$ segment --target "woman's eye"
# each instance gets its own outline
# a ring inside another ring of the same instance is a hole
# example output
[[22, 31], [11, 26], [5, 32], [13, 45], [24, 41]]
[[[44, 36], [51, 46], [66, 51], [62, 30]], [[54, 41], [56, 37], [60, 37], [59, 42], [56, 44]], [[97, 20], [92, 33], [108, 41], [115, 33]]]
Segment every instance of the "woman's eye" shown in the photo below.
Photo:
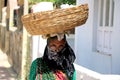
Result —
[[54, 49], [55, 49], [55, 46], [52, 46], [49, 48]]
[[50, 47], [51, 51], [55, 51], [56, 47], [55, 49], [55, 46], [52, 46]]
[[55, 45], [50, 45], [50, 48], [51, 52], [57, 52], [61, 51], [64, 47], [64, 45], [59, 45], [58, 47]]
[[59, 48], [59, 49], [63, 49], [64, 47], [64, 45], [60, 45]]

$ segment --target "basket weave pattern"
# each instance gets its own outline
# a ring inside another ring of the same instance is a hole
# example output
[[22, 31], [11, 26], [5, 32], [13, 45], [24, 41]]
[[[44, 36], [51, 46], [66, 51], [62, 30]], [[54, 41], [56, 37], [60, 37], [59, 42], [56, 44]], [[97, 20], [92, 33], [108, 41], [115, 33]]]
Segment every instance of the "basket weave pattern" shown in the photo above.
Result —
[[85, 23], [88, 17], [88, 6], [89, 5], [85, 4], [83, 5], [82, 5], [70, 8], [63, 9], [59, 9], [46, 11], [34, 13], [32, 13], [25, 15], [22, 16], [22, 20], [23, 24], [28, 32], [32, 35], [39, 35], [48, 34], [62, 32], [73, 28], [81, 25]]

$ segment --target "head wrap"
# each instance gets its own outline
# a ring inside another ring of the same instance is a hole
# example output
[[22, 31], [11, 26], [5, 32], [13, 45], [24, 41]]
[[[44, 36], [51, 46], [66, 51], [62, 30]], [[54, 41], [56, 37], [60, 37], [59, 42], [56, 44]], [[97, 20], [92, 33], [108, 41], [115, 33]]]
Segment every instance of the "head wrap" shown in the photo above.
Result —
[[51, 52], [49, 46], [48, 45], [51, 39], [54, 39], [58, 37], [54, 36], [56, 37], [51, 37], [47, 39], [47, 43], [43, 57], [43, 60], [47, 63], [50, 68], [54, 70], [55, 69], [61, 70], [65, 70], [68, 74], [68, 76], [72, 76], [74, 71], [73, 63], [75, 59], [76, 58], [74, 53], [72, 49], [68, 44], [66, 40], [66, 36], [64, 34], [64, 38], [62, 39], [64, 39], [66, 43], [65, 42], [65, 47], [60, 51], [56, 54], [55, 52], [55, 55], [52, 55], [53, 52]]

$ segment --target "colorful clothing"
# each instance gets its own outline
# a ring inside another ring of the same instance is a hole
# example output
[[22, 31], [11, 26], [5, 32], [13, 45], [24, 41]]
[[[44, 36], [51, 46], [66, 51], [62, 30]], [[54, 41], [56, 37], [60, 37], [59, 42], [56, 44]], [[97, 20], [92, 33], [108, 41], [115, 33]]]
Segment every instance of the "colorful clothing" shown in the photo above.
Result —
[[76, 74], [75, 69], [73, 64], [76, 57], [75, 56], [74, 52], [70, 46], [68, 44], [66, 40], [66, 37], [65, 37], [60, 41], [58, 41], [57, 37], [51, 37], [47, 39], [47, 44], [45, 48], [44, 54], [42, 58], [38, 58], [32, 62], [31, 68], [30, 71], [29, 80], [76, 80]]
[[72, 77], [71, 77], [67, 75], [67, 71], [65, 70], [52, 70], [54, 69], [51, 70], [42, 58], [37, 58], [37, 59], [33, 61], [31, 67], [30, 71], [29, 80], [76, 80], [76, 71], [74, 71], [74, 73]]

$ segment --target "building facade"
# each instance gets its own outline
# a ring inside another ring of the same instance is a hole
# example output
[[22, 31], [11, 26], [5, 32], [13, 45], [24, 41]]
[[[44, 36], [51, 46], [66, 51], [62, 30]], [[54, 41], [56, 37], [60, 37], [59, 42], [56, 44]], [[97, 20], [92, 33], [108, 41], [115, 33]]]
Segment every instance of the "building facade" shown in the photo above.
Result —
[[76, 28], [75, 31], [75, 52], [77, 56], [76, 63], [80, 65], [90, 69], [97, 72], [105, 74], [120, 74], [120, 65], [119, 61], [120, 57], [120, 35], [119, 37], [120, 31], [120, 14], [119, 16], [120, 12], [119, 8], [120, 6], [120, 1], [118, 0], [77, 0], [77, 5], [84, 4], [84, 3], [88, 3], [89, 7], [89, 16], [87, 21], [86, 24], [85, 24], [81, 26]]

